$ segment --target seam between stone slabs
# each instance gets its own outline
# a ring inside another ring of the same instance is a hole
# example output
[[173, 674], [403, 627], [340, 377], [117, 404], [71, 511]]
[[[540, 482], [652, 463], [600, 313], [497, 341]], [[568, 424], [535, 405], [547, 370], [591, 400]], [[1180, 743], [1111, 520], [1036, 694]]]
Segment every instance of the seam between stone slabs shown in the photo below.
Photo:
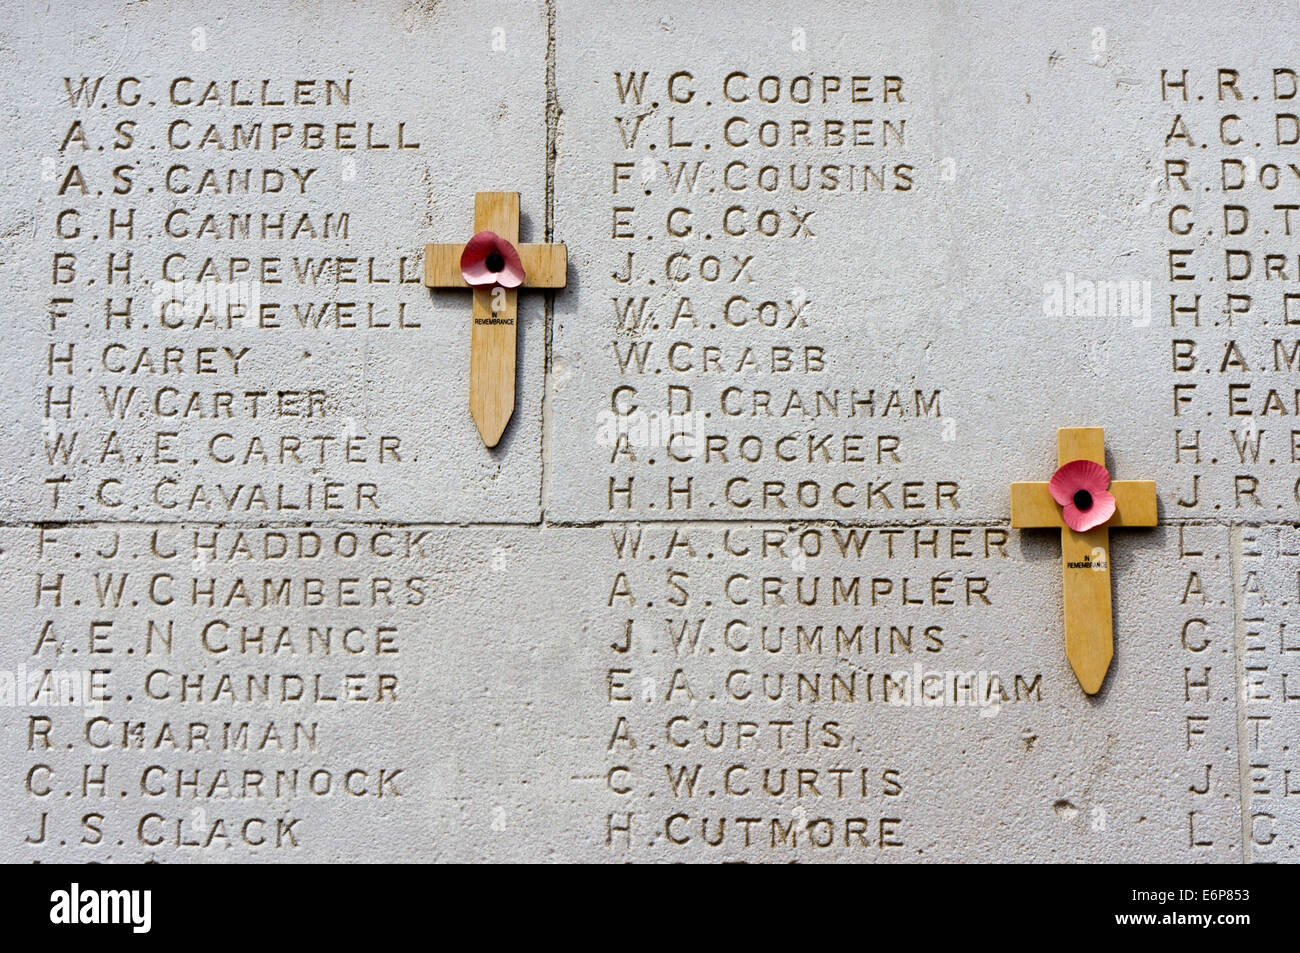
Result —
[[[547, 38], [545, 54], [545, 162], [544, 243], [554, 242], [555, 178], [559, 108], [556, 78], [555, 0], [546, 0], [546, 18]], [[549, 466], [551, 456], [553, 379], [554, 291], [547, 291], [543, 303], [544, 325], [544, 354], [540, 446], [539, 525], [545, 525], [550, 493]]]
[[1227, 529], [1233, 616], [1233, 644], [1235, 664], [1235, 676], [1233, 691], [1237, 743], [1238, 791], [1241, 826], [1241, 863], [1251, 863], [1250, 850], [1250, 810], [1248, 740], [1244, 695], [1245, 647], [1244, 622], [1238, 583], [1242, 562], [1242, 539], [1239, 525], [1229, 525]]
[[[447, 520], [443, 521], [387, 519], [342, 521], [315, 519], [248, 520], [235, 517], [220, 519], [193, 517], [160, 520], [138, 519], [0, 520], [0, 529], [32, 529], [87, 528], [107, 526], [165, 526], [208, 525], [233, 528], [273, 528], [296, 527], [345, 528], [351, 527], [430, 528], [499, 528], [574, 529], [622, 526], [699, 527], [778, 526], [885, 529], [953, 528], [1011, 528], [1007, 518], [961, 520], [839, 520], [815, 517], [792, 516], [788, 518], [642, 518], [526, 521], [518, 520]], [[1230, 531], [1244, 527], [1295, 527], [1295, 522], [1234, 523], [1192, 518], [1161, 521], [1160, 526], [1220, 526]], [[1021, 530], [1041, 534], [1049, 529]]]

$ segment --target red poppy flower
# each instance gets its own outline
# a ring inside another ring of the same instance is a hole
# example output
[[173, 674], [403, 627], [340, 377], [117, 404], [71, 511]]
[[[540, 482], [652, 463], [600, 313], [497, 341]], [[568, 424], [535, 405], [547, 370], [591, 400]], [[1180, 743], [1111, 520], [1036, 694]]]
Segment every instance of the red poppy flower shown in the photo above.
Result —
[[1108, 491], [1111, 476], [1104, 466], [1089, 460], [1075, 460], [1065, 464], [1056, 471], [1049, 482], [1049, 491], [1054, 499], [1062, 508], [1064, 521], [1074, 531], [1083, 532], [1105, 524], [1113, 515], [1116, 509], [1115, 498]]
[[506, 288], [517, 288], [524, 282], [525, 273], [519, 254], [513, 244], [492, 232], [484, 230], [474, 235], [466, 245], [461, 256], [461, 272], [466, 283], [472, 286], [500, 285]]

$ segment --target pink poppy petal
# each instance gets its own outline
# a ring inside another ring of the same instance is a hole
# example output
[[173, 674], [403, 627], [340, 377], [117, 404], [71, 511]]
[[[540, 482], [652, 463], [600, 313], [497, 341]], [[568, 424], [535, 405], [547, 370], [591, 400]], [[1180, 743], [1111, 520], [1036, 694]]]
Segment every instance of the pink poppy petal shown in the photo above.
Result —
[[495, 283], [495, 274], [488, 270], [486, 263], [489, 255], [495, 250], [497, 236], [489, 231], [481, 231], [472, 237], [463, 250], [460, 263], [462, 276], [468, 284], [476, 286]]
[[482, 263], [490, 252], [495, 249], [498, 237], [490, 231], [485, 230], [477, 233], [467, 242], [462, 252], [461, 261], [462, 268]]
[[1100, 464], [1087, 460], [1075, 460], [1062, 465], [1054, 474], [1049, 483], [1049, 492], [1059, 505], [1064, 506], [1071, 502], [1078, 491], [1083, 490], [1093, 494], [1106, 491], [1110, 482], [1110, 476], [1108, 470]]
[[519, 287], [524, 282], [525, 272], [522, 262], [517, 250], [511, 243], [501, 240], [498, 249], [504, 260], [504, 265], [501, 271], [496, 274], [497, 282], [504, 287], [509, 288]]
[[[473, 286], [500, 285], [510, 288], [518, 287], [524, 281], [524, 271], [520, 257], [513, 244], [490, 231], [485, 230], [477, 233], [466, 244], [461, 257], [461, 272], [466, 283]], [[488, 265], [494, 255], [501, 259], [501, 267], [494, 271]]]
[[488, 270], [485, 264], [481, 263], [462, 267], [462, 276], [468, 285], [475, 286], [481, 286], [492, 285], [496, 283], [496, 274]]

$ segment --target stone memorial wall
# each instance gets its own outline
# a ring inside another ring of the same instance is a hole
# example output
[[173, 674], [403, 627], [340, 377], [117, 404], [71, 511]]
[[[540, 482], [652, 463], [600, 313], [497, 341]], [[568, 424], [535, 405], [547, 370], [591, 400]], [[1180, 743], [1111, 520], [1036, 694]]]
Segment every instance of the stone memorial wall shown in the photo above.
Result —
[[[912, 2], [610, 3], [587, 1], [10, 3], [0, 55], [8, 76], [0, 278], [8, 305], [0, 523], [0, 858], [18, 861], [1294, 861], [1300, 853], [1300, 76], [1294, 22], [1270, 5], [1206, 2], [1155, 5], [979, 3], [959, 14]], [[1100, 692], [1084, 693], [1065, 653], [1060, 532], [1011, 528], [1009, 484], [1052, 477], [1059, 427], [1102, 427], [1113, 479], [1156, 481], [1158, 525], [1117, 528], [1097, 564], [1113, 585], [1114, 658]], [[424, 286], [424, 245], [472, 235], [476, 191], [520, 192], [522, 242], [565, 242], [567, 287], [519, 292], [514, 415], [498, 446], [485, 448], [468, 410], [471, 293]]]

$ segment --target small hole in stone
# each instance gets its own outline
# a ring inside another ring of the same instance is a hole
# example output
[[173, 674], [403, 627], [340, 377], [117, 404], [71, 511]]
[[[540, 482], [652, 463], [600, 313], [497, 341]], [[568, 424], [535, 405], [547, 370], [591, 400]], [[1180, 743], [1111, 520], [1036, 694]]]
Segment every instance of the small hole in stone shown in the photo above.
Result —
[[503, 255], [499, 252], [494, 251], [489, 254], [485, 260], [485, 264], [488, 270], [494, 273], [501, 272], [505, 266], [505, 260]]
[[1093, 504], [1093, 498], [1091, 493], [1086, 490], [1078, 490], [1073, 497], [1074, 506], [1081, 511], [1086, 511], [1090, 509]]

